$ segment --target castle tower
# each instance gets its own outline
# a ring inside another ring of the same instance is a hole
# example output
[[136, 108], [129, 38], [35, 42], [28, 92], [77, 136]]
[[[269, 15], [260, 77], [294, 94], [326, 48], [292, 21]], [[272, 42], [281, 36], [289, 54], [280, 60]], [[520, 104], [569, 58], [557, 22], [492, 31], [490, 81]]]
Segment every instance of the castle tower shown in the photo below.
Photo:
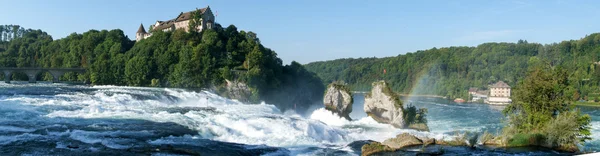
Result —
[[140, 41], [140, 40], [144, 39], [144, 38], [147, 33], [144, 28], [142, 23], [141, 25], [140, 23], [140, 26], [137, 32], [136, 33], [136, 41]]

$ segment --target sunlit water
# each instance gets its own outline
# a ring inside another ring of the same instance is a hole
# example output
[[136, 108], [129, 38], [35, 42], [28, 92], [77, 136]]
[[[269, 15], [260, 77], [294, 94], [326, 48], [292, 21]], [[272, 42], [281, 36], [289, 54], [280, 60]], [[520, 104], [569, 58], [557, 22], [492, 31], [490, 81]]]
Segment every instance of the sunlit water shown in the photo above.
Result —
[[[172, 154], [197, 155], [360, 155], [360, 143], [356, 141], [369, 140], [382, 141], [403, 132], [440, 139], [448, 139], [457, 131], [491, 132], [496, 133], [502, 126], [502, 107], [496, 107], [483, 104], [457, 104], [441, 99], [406, 99], [404, 103], [411, 103], [419, 107], [429, 108], [428, 119], [431, 132], [419, 132], [412, 130], [396, 129], [391, 126], [377, 123], [365, 114], [362, 108], [364, 100], [361, 94], [355, 95], [355, 104], [351, 116], [354, 120], [348, 121], [316, 106], [305, 115], [298, 115], [292, 111], [282, 112], [273, 105], [267, 104], [246, 104], [223, 98], [209, 92], [195, 92], [182, 89], [148, 88], [108, 86], [91, 86], [56, 84], [8, 84], [0, 83], [0, 153], [11, 155], [31, 154], [38, 155], [68, 154], [75, 155], [135, 154], [166, 155]], [[593, 140], [585, 145], [586, 150], [595, 151], [600, 149], [600, 112], [595, 108], [583, 108], [583, 112], [592, 115]], [[457, 149], [458, 153], [498, 154], [488, 150]], [[522, 150], [509, 154], [536, 154], [541, 155], [552, 154], [552, 151], [542, 151]]]

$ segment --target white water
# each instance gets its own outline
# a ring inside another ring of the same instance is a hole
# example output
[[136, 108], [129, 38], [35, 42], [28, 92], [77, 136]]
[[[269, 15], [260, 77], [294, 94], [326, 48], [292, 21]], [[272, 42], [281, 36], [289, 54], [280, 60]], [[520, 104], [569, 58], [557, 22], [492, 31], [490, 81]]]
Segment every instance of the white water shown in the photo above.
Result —
[[[187, 127], [198, 132], [198, 136], [189, 136], [187, 137], [206, 138], [220, 141], [256, 145], [263, 145], [294, 148], [299, 147], [333, 145], [342, 148], [353, 141], [362, 140], [371, 140], [382, 141], [403, 132], [408, 132], [437, 138], [441, 138], [442, 134], [428, 133], [421, 133], [411, 130], [404, 130], [396, 129], [391, 126], [377, 123], [368, 116], [354, 121], [349, 121], [321, 108], [316, 110], [308, 118], [293, 113], [283, 113], [273, 105], [263, 103], [259, 104], [243, 104], [237, 101], [229, 100], [208, 92], [192, 92], [179, 89], [146, 88], [130, 87], [104, 86], [96, 86], [94, 91], [90, 93], [70, 93], [60, 94], [50, 97], [22, 95], [5, 98], [0, 101], [16, 103], [21, 105], [40, 106], [69, 106], [77, 109], [51, 111], [43, 116], [51, 118], [67, 118], [102, 119], [106, 118], [121, 119], [139, 119], [157, 122], [173, 122]], [[87, 143], [102, 143], [117, 149], [126, 148], [107, 142], [118, 142], [119, 140], [104, 141], [102, 136], [109, 135], [129, 135], [135, 132], [112, 131], [99, 133], [79, 130], [74, 130], [61, 135], [68, 135], [72, 138]], [[174, 112], [166, 111], [170, 108], [215, 107], [215, 112], [204, 111]], [[3, 126], [0, 130], [29, 132], [33, 130], [16, 127], [7, 127]], [[161, 98], [147, 99], [139, 99], [134, 96], [156, 96], [157, 92], [167, 95]], [[167, 140], [162, 139], [150, 141], [157, 144]], [[168, 96], [177, 97], [178, 101], [168, 100]], [[136, 132], [136, 135], [143, 135], [143, 132]]]
[[[49, 119], [73, 118], [94, 119], [138, 119], [162, 123], [167, 122], [173, 122], [198, 132], [197, 135], [172, 136], [146, 141], [151, 144], [195, 144], [194, 140], [202, 138], [251, 145], [263, 145], [287, 148], [293, 154], [311, 154], [301, 152], [308, 147], [334, 148], [340, 150], [352, 150], [345, 146], [353, 141], [364, 140], [382, 141], [404, 132], [439, 139], [449, 139], [452, 132], [458, 130], [452, 125], [460, 125], [463, 130], [481, 130], [486, 126], [476, 123], [472, 126], [462, 125], [461, 120], [429, 118], [432, 132], [421, 132], [405, 129], [398, 129], [386, 124], [379, 124], [369, 117], [364, 117], [349, 121], [321, 108], [315, 110], [307, 117], [290, 112], [283, 113], [273, 105], [263, 103], [259, 104], [244, 104], [234, 100], [230, 100], [208, 92], [192, 92], [180, 89], [149, 88], [106, 86], [94, 86], [91, 92], [69, 92], [52, 95], [18, 95], [4, 97], [0, 96], [0, 103], [6, 104], [2, 107], [37, 112]], [[0, 126], [0, 132], [22, 132], [23, 134], [12, 136], [0, 136], [0, 145], [6, 144], [19, 140], [28, 140], [52, 137], [66, 137], [90, 144], [99, 143], [113, 149], [128, 149], [133, 140], [126, 137], [121, 138], [117, 136], [129, 136], [142, 137], [149, 136], [154, 133], [151, 129], [146, 131], [128, 131], [108, 129], [102, 132], [73, 129], [62, 132], [50, 132], [46, 135], [29, 134], [36, 129], [13, 126]], [[47, 112], [40, 112], [34, 107], [65, 107], [70, 109], [51, 109]], [[593, 128], [598, 130], [598, 123], [594, 120]], [[58, 143], [57, 148], [65, 148], [64, 144]], [[461, 111], [465, 108], [455, 108], [451, 111]], [[214, 108], [214, 110], [198, 109], [193, 108]], [[186, 111], [168, 111], [173, 109]], [[597, 138], [598, 132], [592, 138]], [[106, 139], [108, 135], [112, 139]]]

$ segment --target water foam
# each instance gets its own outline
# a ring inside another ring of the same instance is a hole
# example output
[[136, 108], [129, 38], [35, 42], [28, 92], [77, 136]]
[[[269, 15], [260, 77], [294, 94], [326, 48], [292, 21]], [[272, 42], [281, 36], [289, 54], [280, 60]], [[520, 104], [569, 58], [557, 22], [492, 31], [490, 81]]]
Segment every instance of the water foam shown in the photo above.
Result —
[[[53, 118], [115, 119], [138, 119], [156, 122], [172, 122], [186, 127], [197, 132], [197, 134], [182, 136], [172, 136], [147, 141], [151, 144], [172, 144], [184, 142], [191, 143], [198, 139], [205, 139], [254, 145], [265, 145], [289, 148], [292, 154], [303, 151], [308, 147], [318, 147], [344, 149], [347, 144], [359, 140], [368, 140], [383, 141], [388, 138], [392, 138], [401, 133], [409, 133], [419, 136], [440, 139], [449, 139], [453, 130], [462, 130], [479, 131], [486, 127], [486, 123], [471, 125], [462, 124], [460, 119], [444, 119], [430, 120], [431, 132], [422, 132], [406, 129], [397, 129], [390, 125], [378, 123], [370, 117], [363, 117], [350, 121], [322, 108], [315, 109], [305, 118], [293, 112], [282, 112], [273, 105], [264, 103], [256, 104], [247, 104], [221, 97], [213, 93], [204, 91], [199, 92], [189, 91], [182, 89], [103, 86], [94, 86], [89, 92], [62, 93], [55, 96], [30, 96], [24, 95], [3, 97], [0, 101], [16, 103], [33, 106], [69, 106], [71, 109], [52, 109], [46, 113], [41, 113], [42, 117]], [[71, 130], [64, 132], [49, 132], [48, 135], [65, 137], [91, 144], [101, 144], [110, 148], [121, 149], [128, 148], [126, 143], [132, 141], [127, 139], [119, 139], [118, 136], [139, 135], [124, 131], [114, 131], [108, 129], [104, 132], [99, 132], [79, 130]], [[18, 140], [34, 139], [41, 136], [24, 135], [10, 138], [0, 136], [0, 143], [8, 143]], [[29, 133], [36, 130], [26, 128], [1, 126], [0, 131]], [[594, 132], [598, 130], [599, 122], [592, 122]], [[456, 108], [452, 111], [461, 111], [466, 108]], [[457, 127], [467, 127], [462, 129], [453, 129]], [[2, 109], [10, 108], [9, 104]], [[600, 138], [594, 134], [593, 138]], [[445, 105], [441, 107], [452, 107]]]
[[[224, 98], [208, 92], [191, 92], [179, 89], [152, 89], [126, 87], [114, 89], [110, 87], [99, 86], [100, 89], [88, 95], [88, 100], [80, 101], [81, 109], [71, 110], [59, 110], [51, 112], [45, 116], [52, 118], [107, 118], [130, 119], [140, 119], [158, 122], [174, 122], [199, 132], [199, 137], [221, 141], [248, 144], [262, 144], [272, 146], [296, 146], [330, 144], [341, 142], [345, 143], [351, 141], [346, 138], [347, 133], [342, 128], [330, 126], [322, 122], [303, 118], [297, 115], [285, 115], [273, 105], [263, 103], [259, 104], [245, 104]], [[162, 92], [178, 98], [178, 102], [169, 103], [159, 99], [137, 99], [129, 94], [141, 94], [152, 95], [152, 93], [140, 93], [143, 92]], [[180, 112], [169, 112], [164, 109], [173, 107], [184, 109], [191, 108], [214, 108], [216, 111], [191, 110], [184, 113]], [[70, 100], [56, 99], [54, 103], [64, 103]], [[90, 143], [98, 142], [99, 140], [92, 139]], [[132, 93], [127, 93], [128, 89], [133, 89]]]

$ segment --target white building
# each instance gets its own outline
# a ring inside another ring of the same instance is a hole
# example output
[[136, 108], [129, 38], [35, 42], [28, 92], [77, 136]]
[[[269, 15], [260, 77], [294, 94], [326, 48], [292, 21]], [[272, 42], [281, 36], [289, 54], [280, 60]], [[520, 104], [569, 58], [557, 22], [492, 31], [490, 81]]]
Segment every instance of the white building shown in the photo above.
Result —
[[485, 103], [492, 104], [494, 104], [501, 105], [509, 104], [513, 101], [510, 99], [511, 93], [511, 88], [509, 85], [502, 81], [500, 81], [490, 86], [490, 91], [489, 96], [487, 100], [485, 100]]
[[[215, 17], [212, 12], [209, 6], [205, 8], [199, 9], [192, 11], [186, 12], [182, 12], [175, 18], [170, 20], [164, 21], [158, 21], [153, 25], [151, 25], [151, 30], [156, 31], [156, 30], [169, 31], [173, 31], [179, 29], [183, 29], [187, 32], [189, 32], [189, 23], [192, 18], [193, 12], [197, 11], [201, 14], [200, 23], [196, 28], [197, 31], [201, 31], [207, 29], [212, 29], [214, 26]], [[149, 37], [153, 34], [152, 33], [146, 32], [142, 24], [136, 33], [136, 42]]]
[[488, 97], [489, 91], [487, 90], [481, 90], [477, 88], [470, 88], [469, 91], [469, 93], [471, 96], [472, 97], [471, 102], [474, 102], [482, 100], [483, 101], [487, 99]]

